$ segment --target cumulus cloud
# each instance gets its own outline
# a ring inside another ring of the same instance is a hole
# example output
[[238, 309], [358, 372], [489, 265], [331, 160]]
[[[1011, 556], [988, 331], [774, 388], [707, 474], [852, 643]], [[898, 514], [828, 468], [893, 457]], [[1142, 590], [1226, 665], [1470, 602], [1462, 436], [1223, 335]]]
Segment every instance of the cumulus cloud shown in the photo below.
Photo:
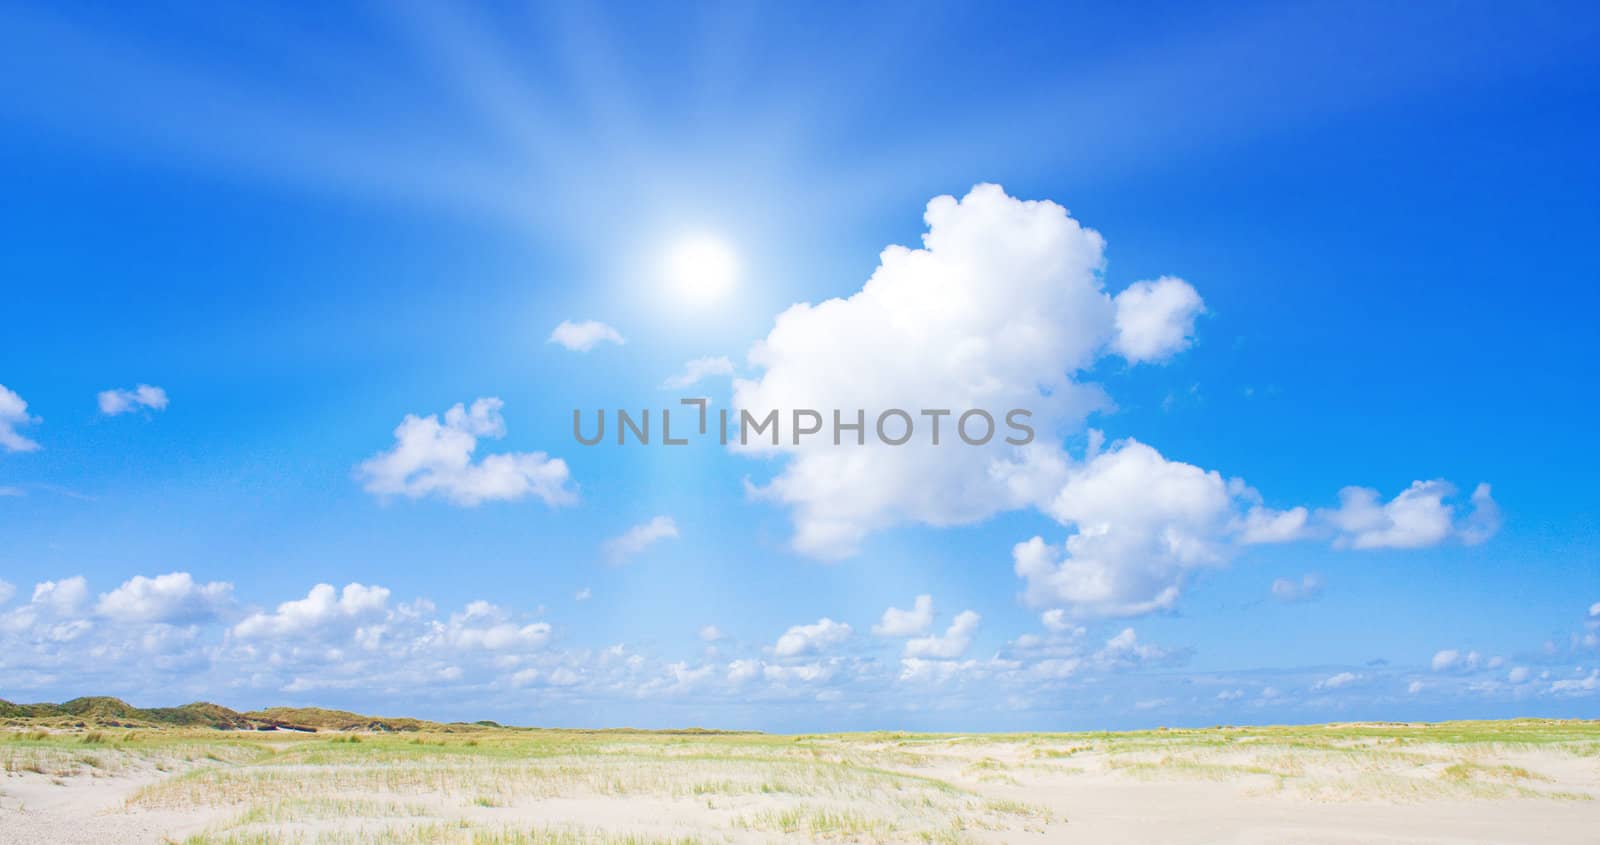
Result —
[[518, 499], [531, 495], [553, 507], [576, 501], [565, 462], [541, 452], [494, 454], [472, 461], [480, 437], [499, 438], [506, 434], [500, 398], [479, 398], [468, 408], [459, 403], [447, 411], [442, 422], [437, 414], [424, 417], [408, 414], [394, 432], [395, 446], [371, 457], [356, 467], [356, 476], [367, 492], [383, 497], [399, 495], [414, 499], [435, 495], [462, 506], [475, 506], [485, 501]]
[[952, 623], [943, 635], [919, 637], [907, 641], [904, 652], [906, 657], [951, 659], [958, 658], [965, 654], [969, 646], [981, 620], [980, 615], [970, 610], [966, 610], [956, 616]]
[[[924, 217], [929, 227], [920, 249], [890, 246], [866, 285], [847, 298], [795, 305], [778, 316], [771, 332], [747, 354], [759, 377], [735, 380], [734, 406], [747, 409], [840, 408], [849, 423], [855, 410], [919, 409], [987, 409], [1003, 424], [987, 446], [932, 446], [932, 420], [923, 418], [906, 446], [832, 446], [832, 437], [816, 437], [797, 447], [785, 439], [776, 449], [790, 456], [781, 473], [761, 493], [792, 508], [796, 549], [823, 558], [849, 556], [867, 533], [901, 522], [947, 525], [971, 522], [1030, 502], [1052, 469], [1053, 449], [1025, 450], [1004, 443], [1003, 413], [1017, 407], [1031, 410], [1041, 443], [1105, 402], [1100, 389], [1075, 383], [1074, 374], [1092, 365], [1114, 334], [1115, 306], [1101, 286], [1104, 241], [1054, 203], [1016, 200], [994, 185], [979, 185], [962, 199], [942, 195], [929, 202]], [[955, 414], [943, 421], [943, 438], [952, 440]]]
[[1308, 510], [1304, 507], [1294, 507], [1287, 510], [1275, 510], [1256, 504], [1246, 512], [1239, 528], [1238, 541], [1244, 545], [1253, 545], [1288, 542], [1308, 537]]
[[1332, 690], [1342, 688], [1356, 683], [1361, 680], [1361, 676], [1351, 672], [1340, 672], [1317, 682], [1313, 688], [1319, 690]]
[[680, 535], [674, 519], [667, 516], [657, 516], [644, 523], [635, 525], [622, 534], [606, 541], [603, 545], [603, 552], [608, 562], [614, 565], [620, 565], [663, 539], [675, 539]]
[[1042, 504], [1043, 511], [1076, 531], [1058, 545], [1037, 536], [1013, 547], [1013, 569], [1026, 582], [1024, 600], [1033, 607], [1065, 605], [1079, 615], [1124, 616], [1170, 608], [1177, 599], [1185, 574], [1198, 567], [1221, 565], [1229, 559], [1237, 546], [1296, 536], [1287, 530], [1272, 538], [1262, 536], [1260, 524], [1278, 522], [1284, 513], [1271, 512], [1256, 503], [1260, 495], [1239, 480], [1225, 480], [1220, 474], [1166, 458], [1149, 446], [1129, 438], [1100, 453], [1094, 439], [1087, 460], [1067, 466], [1066, 480], [1054, 497]]
[[1303, 575], [1300, 579], [1277, 578], [1273, 581], [1271, 587], [1271, 594], [1280, 601], [1289, 602], [1303, 601], [1313, 598], [1322, 592], [1324, 582], [1320, 575], [1313, 573]]
[[621, 344], [625, 343], [623, 336], [614, 328], [602, 322], [590, 320], [581, 322], [563, 321], [552, 332], [547, 341], [558, 344], [571, 351], [586, 352], [602, 342]]
[[[1059, 446], [1064, 435], [1079, 432], [1087, 414], [1110, 406], [1100, 386], [1080, 380], [1104, 355], [1119, 355], [1131, 362], [1160, 362], [1189, 345], [1204, 301], [1189, 284], [1171, 275], [1133, 285], [1112, 297], [1101, 282], [1105, 241], [1054, 203], [1016, 200], [994, 185], [977, 185], [962, 199], [944, 195], [928, 202], [921, 248], [887, 247], [868, 282], [848, 297], [795, 305], [779, 315], [769, 333], [747, 353], [753, 377], [734, 380], [734, 406], [749, 410], [838, 409], [841, 424], [855, 423], [855, 408], [865, 417], [864, 446], [826, 415], [821, 423], [828, 434], [796, 443], [792, 435], [734, 446], [736, 452], [782, 458], [776, 477], [749, 486], [755, 497], [784, 504], [791, 512], [794, 549], [824, 559], [849, 556], [870, 533], [905, 522], [944, 526], [978, 522], [1002, 511], [1035, 507], [1068, 529], [1056, 544], [1039, 537], [1016, 545], [1012, 561], [1028, 604], [1089, 616], [1134, 615], [1173, 607], [1187, 574], [1200, 567], [1225, 565], [1241, 547], [1333, 536], [1339, 546], [1427, 545], [1446, 535], [1477, 543], [1494, 532], [1499, 520], [1486, 486], [1473, 496], [1473, 514], [1457, 524], [1443, 501], [1448, 486], [1436, 481], [1383, 504], [1362, 487], [1346, 490], [1341, 508], [1312, 513], [1307, 507], [1271, 508], [1245, 482], [1166, 457], [1131, 438], [1102, 451], [1098, 432], [1080, 461]], [[1036, 438], [1027, 445], [993, 437], [980, 447], [955, 441], [954, 420], [967, 408], [992, 412], [1025, 407]], [[889, 446], [870, 436], [880, 410], [913, 409], [912, 437], [902, 446]], [[933, 445], [941, 421], [944, 446]]]
[[708, 624], [703, 626], [699, 629], [698, 636], [702, 641], [709, 642], [715, 642], [724, 638], [725, 635], [716, 625]]
[[33, 604], [47, 608], [58, 614], [65, 615], [73, 613], [83, 606], [88, 596], [87, 580], [81, 576], [74, 576], [57, 581], [46, 581], [36, 584], [31, 600]]
[[4, 604], [10, 600], [15, 594], [15, 587], [10, 583], [0, 578], [0, 604]]
[[931, 626], [933, 618], [933, 604], [931, 595], [924, 594], [915, 597], [912, 610], [902, 610], [891, 606], [885, 610], [879, 623], [873, 626], [872, 633], [879, 636], [898, 637], [912, 636], [926, 632]]
[[1459, 524], [1455, 517], [1455, 506], [1445, 502], [1456, 494], [1454, 486], [1443, 480], [1416, 481], [1389, 502], [1381, 502], [1377, 490], [1351, 486], [1340, 491], [1340, 507], [1318, 511], [1318, 516], [1336, 531], [1335, 546], [1355, 549], [1418, 548], [1437, 545], [1453, 537], [1471, 545], [1482, 542], [1498, 531], [1500, 519], [1498, 507], [1491, 497], [1489, 485], [1479, 483], [1470, 500], [1474, 510]]
[[157, 622], [185, 624], [212, 618], [232, 603], [233, 584], [225, 582], [198, 583], [188, 572], [174, 572], [150, 578], [140, 575], [133, 577], [111, 592], [101, 595], [96, 606], [96, 614], [121, 622]]
[[283, 602], [273, 613], [258, 612], [244, 619], [233, 628], [233, 633], [240, 638], [301, 636], [334, 625], [351, 623], [382, 616], [391, 592], [386, 588], [350, 582], [340, 592], [328, 583], [314, 585], [305, 598]]
[[1481, 668], [1498, 669], [1505, 661], [1500, 657], [1486, 657], [1475, 650], [1465, 651], [1454, 649], [1445, 649], [1437, 652], [1430, 661], [1431, 669], [1436, 672], [1472, 672]]
[[707, 377], [732, 375], [735, 369], [731, 360], [725, 356], [697, 358], [686, 363], [683, 370], [679, 373], [666, 379], [662, 384], [662, 388], [675, 390], [690, 387]]
[[[548, 623], [538, 622], [527, 624], [518, 624], [510, 620], [508, 612], [495, 605], [479, 600], [468, 604], [463, 612], [453, 615], [443, 629], [436, 629], [435, 634], [457, 649], [497, 651], [537, 649], [548, 643], [552, 628]], [[381, 601], [372, 604], [371, 610], [383, 607]], [[388, 597], [385, 589], [383, 597]]]
[[163, 388], [144, 384], [140, 384], [131, 389], [109, 389], [98, 393], [98, 405], [102, 415], [113, 416], [131, 412], [144, 408], [152, 410], [164, 410], [168, 404], [168, 396]]
[[1132, 362], [1161, 361], [1188, 347], [1193, 342], [1195, 318], [1205, 309], [1201, 297], [1187, 282], [1175, 277], [1162, 277], [1158, 280], [1137, 282], [1115, 296], [1115, 334], [1111, 344], [1116, 352]]
[[31, 452], [40, 448], [39, 444], [17, 432], [17, 427], [38, 422], [37, 418], [31, 417], [27, 411], [27, 403], [15, 392], [0, 384], [0, 447], [9, 452]]
[[842, 643], [850, 638], [852, 631], [851, 626], [825, 617], [812, 624], [793, 626], [779, 637], [773, 648], [773, 653], [780, 657], [790, 657], [802, 654], [817, 652]]

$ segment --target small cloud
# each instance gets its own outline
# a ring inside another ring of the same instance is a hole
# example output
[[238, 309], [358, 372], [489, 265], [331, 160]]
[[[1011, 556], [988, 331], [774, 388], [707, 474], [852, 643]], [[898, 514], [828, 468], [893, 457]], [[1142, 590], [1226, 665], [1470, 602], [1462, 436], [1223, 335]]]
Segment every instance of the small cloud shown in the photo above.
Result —
[[1273, 581], [1271, 587], [1272, 595], [1280, 601], [1290, 602], [1304, 601], [1313, 598], [1322, 591], [1324, 584], [1320, 575], [1313, 573], [1304, 576], [1297, 581], [1292, 579], [1280, 578]]
[[580, 602], [586, 601], [590, 599], [592, 594], [590, 588], [584, 587], [576, 592], [573, 600]]
[[1314, 685], [1314, 689], [1323, 690], [1329, 690], [1338, 689], [1355, 683], [1361, 680], [1361, 676], [1351, 672], [1341, 672], [1320, 681]]
[[98, 403], [100, 411], [103, 415], [114, 416], [135, 411], [144, 408], [157, 411], [164, 410], [168, 404], [168, 396], [163, 388], [140, 383], [133, 389], [110, 389], [98, 393]]
[[913, 610], [902, 610], [891, 606], [884, 611], [880, 623], [872, 627], [872, 633], [879, 636], [898, 637], [912, 636], [926, 632], [931, 627], [933, 616], [933, 605], [931, 595], [924, 594], [915, 597]]
[[30, 416], [27, 411], [27, 403], [16, 393], [0, 384], [0, 449], [9, 452], [31, 452], [41, 448], [38, 443], [23, 436], [15, 430], [19, 426], [37, 423], [38, 419]]
[[625, 343], [623, 336], [614, 328], [602, 322], [591, 320], [582, 322], [562, 321], [552, 332], [547, 342], [556, 343], [571, 351], [586, 352], [602, 342], [608, 342], [621, 345]]
[[393, 432], [395, 443], [390, 450], [378, 453], [357, 466], [354, 474], [367, 492], [382, 497], [401, 495], [414, 499], [437, 495], [459, 506], [472, 507], [486, 501], [510, 501], [532, 495], [552, 507], [573, 503], [577, 497], [569, 483], [569, 472], [565, 462], [541, 452], [523, 453], [511, 452], [488, 455], [474, 463], [472, 459], [480, 438], [501, 438], [507, 432], [501, 412], [503, 402], [495, 397], [478, 398], [469, 408], [458, 403], [445, 412], [442, 423], [437, 413], [422, 418], [409, 413]]
[[780, 636], [773, 648], [774, 654], [780, 657], [788, 657], [820, 650], [843, 642], [849, 638], [852, 632], [851, 626], [845, 623], [839, 623], [825, 617], [813, 624], [793, 626]]
[[929, 658], [952, 659], [961, 657], [971, 644], [972, 639], [982, 617], [974, 611], [966, 610], [956, 616], [949, 628], [942, 636], [927, 636], [908, 640], [905, 646], [905, 656], [913, 658]]
[[1317, 517], [1335, 530], [1335, 548], [1373, 549], [1388, 548], [1422, 548], [1434, 546], [1453, 538], [1467, 545], [1481, 544], [1499, 530], [1501, 519], [1499, 508], [1491, 497], [1489, 484], [1478, 484], [1469, 500], [1472, 510], [1458, 522], [1456, 518], [1457, 506], [1446, 501], [1457, 494], [1457, 489], [1445, 480], [1416, 481], [1388, 502], [1382, 502], [1376, 489], [1349, 486], [1340, 491], [1339, 508], [1318, 510]]
[[156, 622], [173, 624], [188, 623], [211, 619], [232, 603], [233, 584], [225, 582], [198, 583], [188, 572], [176, 572], [153, 577], [135, 576], [111, 592], [101, 595], [95, 609], [99, 615], [122, 622]]
[[647, 522], [636, 525], [621, 535], [606, 541], [602, 547], [608, 562], [613, 565], [619, 565], [663, 539], [676, 539], [680, 534], [673, 518], [666, 516], [656, 516]]
[[683, 370], [678, 374], [667, 378], [661, 385], [663, 389], [675, 390], [689, 387], [708, 377], [733, 375], [734, 366], [730, 359], [724, 356], [697, 358], [686, 363]]
[[1193, 287], [1181, 279], [1174, 277], [1163, 277], [1157, 280], [1136, 282], [1114, 298], [1116, 332], [1112, 342], [1113, 349], [1131, 362], [1155, 362], [1164, 360], [1189, 346], [1193, 342], [1195, 318], [1204, 311], [1204, 303]]
[[[1445, 649], [1437, 652], [1433, 657], [1430, 664], [1433, 671], [1438, 672], [1461, 671], [1473, 671], [1485, 665], [1485, 661], [1481, 654], [1476, 651], [1461, 652], [1455, 649]], [[1495, 658], [1488, 661], [1489, 668], [1496, 668], [1500, 662], [1500, 658]]]
[[726, 636], [717, 626], [709, 624], [701, 627], [698, 633], [699, 638], [706, 642], [714, 642], [722, 639]]
[[1414, 680], [1408, 685], [1407, 690], [1408, 694], [1415, 695], [1421, 692], [1425, 688], [1425, 684], [1423, 682]]

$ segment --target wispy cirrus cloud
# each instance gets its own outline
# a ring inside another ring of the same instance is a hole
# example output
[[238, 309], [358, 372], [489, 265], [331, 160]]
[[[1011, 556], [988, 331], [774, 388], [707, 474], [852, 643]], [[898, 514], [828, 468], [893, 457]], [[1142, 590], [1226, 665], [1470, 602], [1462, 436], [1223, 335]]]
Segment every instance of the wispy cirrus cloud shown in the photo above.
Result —
[[606, 541], [601, 548], [606, 560], [610, 565], [621, 565], [660, 541], [679, 538], [679, 529], [674, 519], [669, 516], [659, 515], [645, 522], [633, 526], [623, 533]]

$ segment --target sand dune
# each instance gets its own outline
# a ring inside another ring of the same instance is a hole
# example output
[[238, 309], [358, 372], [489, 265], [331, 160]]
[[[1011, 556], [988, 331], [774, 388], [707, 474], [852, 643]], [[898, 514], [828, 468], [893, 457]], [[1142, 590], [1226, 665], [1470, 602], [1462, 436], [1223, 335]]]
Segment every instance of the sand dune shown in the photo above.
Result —
[[886, 734], [798, 736], [542, 731], [489, 728], [435, 732], [33, 731], [0, 734], [0, 843], [277, 843], [529, 843], [850, 841], [855, 842], [1595, 842], [1600, 824], [1600, 723], [1521, 721], [1429, 725], [1357, 725], [1082, 734], [950, 735]]

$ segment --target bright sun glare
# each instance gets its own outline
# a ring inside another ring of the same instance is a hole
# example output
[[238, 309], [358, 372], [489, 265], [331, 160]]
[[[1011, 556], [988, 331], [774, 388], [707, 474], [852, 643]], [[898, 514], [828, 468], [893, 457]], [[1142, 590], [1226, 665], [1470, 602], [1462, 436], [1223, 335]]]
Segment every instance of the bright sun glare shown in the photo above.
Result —
[[739, 269], [736, 255], [725, 242], [710, 236], [696, 236], [679, 242], [672, 248], [666, 258], [666, 273], [668, 282], [683, 299], [694, 304], [703, 305], [713, 303], [724, 297], [734, 287]]

